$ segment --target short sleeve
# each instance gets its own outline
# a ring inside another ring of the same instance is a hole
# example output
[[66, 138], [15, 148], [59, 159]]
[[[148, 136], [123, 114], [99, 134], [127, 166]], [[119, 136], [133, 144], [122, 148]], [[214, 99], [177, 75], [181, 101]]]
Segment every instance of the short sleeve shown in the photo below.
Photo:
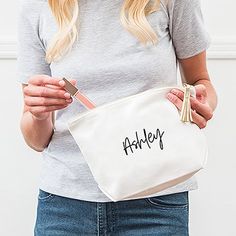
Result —
[[51, 75], [50, 66], [45, 59], [46, 52], [44, 46], [40, 37], [39, 31], [40, 13], [42, 8], [46, 1], [34, 0], [27, 0], [19, 6], [19, 9], [17, 21], [17, 81], [21, 83], [28, 84], [28, 81], [31, 76], [37, 74], [42, 74]]
[[177, 58], [182, 59], [190, 57], [196, 55], [205, 50], [209, 48], [211, 41], [210, 35], [209, 34], [204, 23], [203, 15], [202, 13], [200, 0], [170, 0], [171, 4], [169, 5], [170, 9], [170, 32], [175, 50]]

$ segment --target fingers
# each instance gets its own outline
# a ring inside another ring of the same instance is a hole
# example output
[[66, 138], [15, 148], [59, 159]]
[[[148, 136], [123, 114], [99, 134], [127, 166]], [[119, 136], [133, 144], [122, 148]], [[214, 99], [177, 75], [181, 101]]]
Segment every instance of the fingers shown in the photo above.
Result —
[[[27, 85], [24, 89], [24, 93], [29, 96], [49, 97], [64, 97], [69, 98], [71, 97], [69, 93], [63, 88], [65, 86], [65, 82], [63, 80], [54, 78], [46, 75], [35, 75], [30, 78], [28, 82], [28, 87]], [[74, 85], [76, 85], [76, 80], [71, 78], [70, 82]]]
[[[59, 82], [59, 86], [64, 87], [65, 85], [65, 81], [64, 80], [60, 80]], [[76, 86], [76, 82], [78, 82], [74, 79], [72, 79], [68, 81], [70, 82], [75, 86]]]
[[[23, 90], [24, 94], [24, 102], [28, 110], [32, 113], [34, 117], [41, 120], [47, 118], [50, 112], [62, 109], [66, 107], [73, 101], [71, 96], [63, 87], [60, 83], [61, 79], [54, 78], [46, 75], [35, 75], [30, 78], [28, 82], [28, 86], [25, 86]], [[71, 83], [75, 85], [77, 80], [70, 80]]]
[[180, 111], [182, 107], [182, 100], [177, 96], [171, 93], [167, 93], [167, 97]]
[[196, 96], [197, 100], [198, 100], [202, 103], [205, 103], [206, 101], [207, 96], [207, 92], [206, 87], [202, 84], [197, 84], [199, 85], [195, 85], [196, 92]]
[[[44, 75], [35, 75], [29, 79], [28, 86], [25, 86], [23, 90], [24, 92], [24, 102], [30, 112], [36, 116], [34, 117], [42, 118], [47, 116], [49, 112], [59, 110], [64, 108], [68, 106], [72, 101], [71, 95], [63, 88], [60, 86], [59, 81], [61, 80]], [[71, 82], [75, 84], [75, 80]]]
[[[197, 99], [190, 97], [191, 107], [194, 111], [195, 109], [197, 113], [203, 116], [206, 120], [210, 120], [213, 116], [213, 112], [211, 108], [207, 103], [203, 103]], [[183, 102], [184, 94], [181, 90], [173, 89], [172, 88], [171, 93], [172, 93], [178, 97]], [[202, 86], [198, 86], [198, 88], [196, 90], [199, 97], [201, 92], [202, 96], [205, 96], [205, 90]], [[182, 104], [181, 105], [182, 107]]]
[[24, 94], [28, 96], [41, 97], [59, 98], [70, 98], [70, 94], [68, 93], [63, 89], [55, 89], [43, 86], [38, 86], [32, 85], [30, 84], [24, 88]]
[[[197, 124], [201, 129], [206, 127], [207, 122], [205, 118], [199, 114], [194, 111], [191, 111], [192, 116], [193, 120], [193, 122]], [[181, 110], [183, 102], [182, 101], [179, 97], [171, 93], [168, 93], [167, 96], [167, 98], [179, 109], [177, 110]]]
[[[196, 85], [194, 86], [196, 90], [196, 95], [197, 101], [198, 99], [201, 103], [205, 103], [206, 101], [207, 96], [207, 92], [206, 87], [202, 84], [198, 84], [200, 85]], [[177, 96], [183, 100], [183, 92], [181, 90], [177, 89], [172, 89], [171, 92], [172, 92]]]
[[203, 116], [206, 120], [210, 120], [213, 116], [213, 112], [211, 108], [208, 104], [204, 104], [199, 101], [198, 100], [194, 98], [190, 98], [191, 106], [193, 110], [196, 110], [196, 112]]
[[29, 80], [28, 83], [31, 84], [35, 85], [40, 86], [48, 84], [52, 85], [59, 86], [59, 79], [54, 78], [46, 75], [36, 75], [32, 76]]
[[37, 98], [39, 97], [34, 97], [26, 96], [24, 99], [25, 104], [28, 106], [46, 106], [57, 105], [55, 106], [59, 105], [63, 105], [63, 106], [68, 104], [72, 102], [72, 99], [61, 99], [47, 98], [43, 97]]
[[54, 89], [61, 89], [61, 86], [58, 86], [47, 84], [43, 86]]
[[191, 111], [193, 122], [197, 124], [199, 127], [200, 128], [202, 129], [206, 127], [207, 122], [205, 118], [198, 114], [194, 111]]

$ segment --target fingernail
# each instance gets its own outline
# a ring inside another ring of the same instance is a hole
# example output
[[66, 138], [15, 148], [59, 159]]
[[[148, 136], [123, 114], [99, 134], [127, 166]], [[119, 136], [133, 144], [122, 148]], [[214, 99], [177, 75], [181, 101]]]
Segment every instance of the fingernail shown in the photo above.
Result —
[[170, 101], [173, 97], [174, 96], [170, 93], [167, 93], [167, 97]]
[[69, 98], [70, 96], [70, 94], [69, 93], [65, 93], [64, 96]]
[[177, 90], [175, 89], [173, 89], [169, 92], [176, 94], [177, 92]]
[[62, 86], [66, 85], [65, 84], [65, 83], [62, 79], [60, 82], [59, 80], [59, 85]]

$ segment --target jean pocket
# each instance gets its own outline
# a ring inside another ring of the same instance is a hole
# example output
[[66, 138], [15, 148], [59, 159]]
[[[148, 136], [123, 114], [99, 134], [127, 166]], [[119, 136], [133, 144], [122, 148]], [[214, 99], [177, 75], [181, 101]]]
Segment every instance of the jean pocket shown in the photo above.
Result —
[[182, 208], [188, 208], [189, 203], [188, 192], [189, 191], [184, 191], [186, 192], [182, 192], [165, 195], [151, 197], [145, 198], [148, 203], [152, 206], [162, 208], [174, 209], [177, 208], [177, 209]]
[[38, 198], [38, 200], [43, 201], [47, 201], [55, 197], [55, 195], [46, 191], [45, 191], [41, 189], [39, 189]]

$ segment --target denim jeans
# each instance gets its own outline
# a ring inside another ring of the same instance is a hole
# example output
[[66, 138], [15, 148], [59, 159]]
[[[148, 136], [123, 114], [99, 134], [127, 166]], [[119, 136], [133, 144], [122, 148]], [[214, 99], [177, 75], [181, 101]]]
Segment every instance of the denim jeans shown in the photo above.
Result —
[[88, 235], [93, 236], [97, 235], [104, 236], [143, 236], [147, 235], [154, 236], [185, 236], [189, 235], [188, 231], [189, 211], [188, 191], [166, 195], [158, 196], [147, 198], [127, 200], [115, 202], [95, 202], [80, 200], [59, 196], [39, 189], [36, 221], [34, 228], [34, 236], [81, 236]]

